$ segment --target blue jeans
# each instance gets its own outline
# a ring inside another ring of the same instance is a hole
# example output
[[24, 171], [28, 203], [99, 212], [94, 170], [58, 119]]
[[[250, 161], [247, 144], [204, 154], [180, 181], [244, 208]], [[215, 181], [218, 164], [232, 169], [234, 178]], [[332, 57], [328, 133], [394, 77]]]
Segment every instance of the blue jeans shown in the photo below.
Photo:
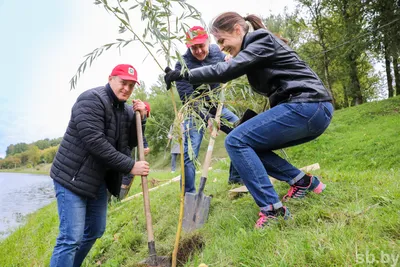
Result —
[[[184, 156], [185, 178], [185, 193], [188, 192], [193, 193], [196, 191], [195, 186], [195, 167], [194, 162], [197, 158], [199, 153], [200, 146], [203, 138], [204, 133], [204, 129], [197, 129], [192, 118], [188, 118], [184, 123], [185, 142], [184, 145]], [[233, 123], [240, 119], [232, 112], [228, 109], [224, 107], [222, 110], [221, 117], [232, 123]], [[189, 154], [189, 139], [191, 141], [192, 151], [193, 149], [192, 160]]]
[[80, 266], [96, 240], [102, 236], [105, 230], [106, 225], [107, 203], [107, 191], [105, 183], [100, 187], [97, 195], [97, 199], [93, 199], [80, 196], [67, 189], [54, 180], [54, 186], [57, 200], [59, 219], [59, 232], [51, 259], [50, 266], [54, 267], [57, 266], [70, 267]]
[[171, 153], [171, 171], [175, 171], [176, 169], [176, 164], [177, 156], [180, 154], [176, 153]]
[[313, 140], [322, 134], [330, 123], [333, 112], [333, 105], [329, 102], [320, 102], [318, 103], [289, 103], [281, 104], [254, 117], [240, 125], [229, 134], [225, 140], [225, 145], [233, 165], [237, 171], [257, 204], [260, 208], [280, 205], [280, 200], [269, 179], [268, 174], [279, 180], [292, 184], [295, 179], [304, 176], [304, 173], [273, 152], [274, 150], [301, 144]]
[[232, 183], [243, 184], [243, 181], [240, 176], [236, 169], [233, 166], [232, 162], [230, 163], [229, 174], [228, 183]]

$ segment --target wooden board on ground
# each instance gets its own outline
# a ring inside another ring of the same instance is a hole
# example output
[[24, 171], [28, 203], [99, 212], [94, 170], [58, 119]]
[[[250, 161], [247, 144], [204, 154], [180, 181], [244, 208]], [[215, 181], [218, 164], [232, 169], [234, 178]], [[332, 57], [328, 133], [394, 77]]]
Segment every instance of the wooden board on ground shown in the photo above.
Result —
[[[180, 175], [179, 175], [166, 182], [162, 184], [149, 189], [149, 191], [153, 191], [158, 189], [159, 188], [167, 185], [173, 182], [181, 181], [180, 180]], [[140, 192], [136, 194], [121, 200], [122, 203], [125, 202], [129, 201], [137, 197], [142, 195], [143, 193], [144, 192]]]
[[[309, 165], [301, 168], [299, 169], [305, 172], [308, 172], [313, 170], [317, 170], [321, 168], [320, 167], [319, 163], [314, 163], [316, 164]], [[248, 191], [249, 190], [245, 187], [247, 186], [243, 186], [236, 188], [235, 188], [228, 191], [234, 195], [240, 193], [247, 193]], [[271, 183], [273, 183], [277, 180], [276, 179], [270, 176]]]

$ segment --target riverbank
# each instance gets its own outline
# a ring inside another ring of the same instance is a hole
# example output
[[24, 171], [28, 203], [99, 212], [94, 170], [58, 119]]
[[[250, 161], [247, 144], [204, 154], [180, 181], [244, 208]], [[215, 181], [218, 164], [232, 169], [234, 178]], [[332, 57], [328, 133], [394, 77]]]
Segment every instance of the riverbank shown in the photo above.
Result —
[[49, 204], [55, 199], [54, 192], [54, 186], [52, 180], [48, 175], [19, 173], [12, 173], [0, 172], [0, 239], [0, 240], [5, 238], [15, 231], [19, 227], [25, 224], [28, 215]]
[[50, 173], [51, 163], [47, 164], [40, 164], [34, 167], [29, 168], [23, 167], [12, 169], [0, 169], [0, 172], [7, 173], [21, 173], [34, 174], [49, 175]]

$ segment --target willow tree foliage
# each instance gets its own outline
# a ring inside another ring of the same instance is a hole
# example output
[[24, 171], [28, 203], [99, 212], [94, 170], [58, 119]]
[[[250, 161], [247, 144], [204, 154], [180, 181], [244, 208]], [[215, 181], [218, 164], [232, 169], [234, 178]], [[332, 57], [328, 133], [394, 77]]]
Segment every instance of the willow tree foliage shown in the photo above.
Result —
[[[159, 56], [163, 57], [169, 66], [172, 59], [182, 60], [177, 48], [177, 44], [184, 42], [185, 38], [184, 33], [189, 29], [188, 22], [193, 20], [202, 22], [200, 14], [195, 7], [182, 0], [159, 0], [155, 1], [147, 0], [138, 1], [126, 0], [116, 0], [112, 1], [102, 0], [95, 0], [94, 4], [101, 6], [120, 23], [119, 32], [122, 37], [96, 48], [85, 56], [85, 59], [79, 66], [76, 73], [70, 80], [71, 88], [75, 87], [80, 76], [86, 69], [92, 65], [94, 61], [106, 51], [111, 48], [124, 49], [128, 49], [134, 44], [140, 45], [145, 48], [150, 56], [162, 71], [167, 66], [162, 66]], [[132, 24], [132, 19], [138, 11], [141, 16], [141, 21], [140, 26]], [[178, 15], [175, 10], [181, 10]]]
[[300, 12], [299, 20], [303, 20], [307, 26], [306, 34], [303, 35], [302, 43], [299, 47], [298, 52], [315, 70], [323, 80], [325, 84], [331, 91], [335, 99], [336, 108], [346, 107], [350, 105], [357, 105], [370, 100], [382, 97], [381, 92], [382, 83], [377, 81], [380, 77], [376, 69], [377, 63], [383, 60], [372, 53], [370, 36], [375, 35], [376, 31], [371, 27], [370, 12], [373, 1], [365, 0], [298, 0]]

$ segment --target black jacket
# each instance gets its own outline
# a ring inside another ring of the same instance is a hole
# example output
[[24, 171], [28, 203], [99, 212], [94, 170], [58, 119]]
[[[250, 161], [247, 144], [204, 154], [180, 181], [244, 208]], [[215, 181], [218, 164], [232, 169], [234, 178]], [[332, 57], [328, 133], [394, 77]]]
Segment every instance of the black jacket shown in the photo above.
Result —
[[264, 29], [259, 29], [255, 31], [246, 34], [243, 41], [241, 50], [238, 55], [226, 62], [221, 62], [217, 64], [200, 68], [192, 69], [189, 74], [189, 80], [191, 84], [227, 82], [246, 74], [249, 82], [252, 87], [256, 92], [269, 97], [271, 106], [272, 107], [280, 103], [289, 102], [308, 102], [331, 101], [332, 99], [328, 91], [324, 86], [322, 82], [316, 74], [291, 48], [269, 31]]
[[[209, 47], [209, 53], [205, 59], [201, 61], [194, 57], [188, 48], [186, 52], [183, 56], [186, 65], [189, 70], [201, 67], [215, 64], [219, 62], [224, 61], [225, 54], [221, 52], [218, 46], [212, 43]], [[192, 85], [186, 80], [176, 81], [176, 86], [181, 100], [184, 105], [188, 99], [196, 97], [200, 95], [206, 91], [204, 90], [198, 90], [198, 88], [201, 84]], [[175, 66], [175, 70], [181, 70], [183, 65], [178, 61]], [[214, 89], [220, 85], [219, 83], [215, 83], [210, 85], [210, 89]], [[209, 101], [209, 97], [206, 97], [206, 100]]]
[[114, 195], [118, 195], [121, 184], [122, 175], [130, 172], [135, 163], [131, 156], [131, 149], [137, 145], [136, 123], [132, 107], [123, 102], [119, 102], [109, 85], [88, 90], [81, 94], [78, 98], [72, 109], [71, 117], [65, 134], [56, 155], [51, 168], [50, 176], [65, 187], [78, 195], [95, 198], [99, 187], [102, 183], [106, 182], [108, 190]]

